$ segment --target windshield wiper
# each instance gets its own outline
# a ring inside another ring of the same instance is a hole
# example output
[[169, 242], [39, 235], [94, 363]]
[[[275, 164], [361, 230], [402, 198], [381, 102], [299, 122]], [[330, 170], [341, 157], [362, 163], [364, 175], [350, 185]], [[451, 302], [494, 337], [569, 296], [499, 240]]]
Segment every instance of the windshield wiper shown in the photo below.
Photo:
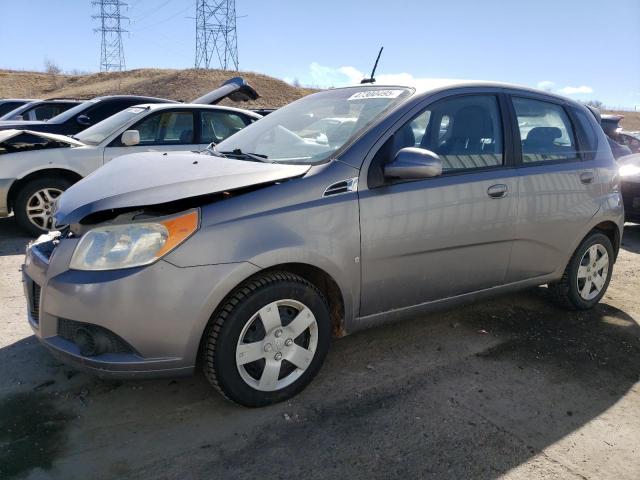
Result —
[[239, 148], [232, 151], [222, 152], [216, 152], [226, 156], [230, 156], [233, 158], [244, 159], [256, 161], [266, 163], [275, 163], [269, 160], [267, 155], [254, 153], [243, 152]]

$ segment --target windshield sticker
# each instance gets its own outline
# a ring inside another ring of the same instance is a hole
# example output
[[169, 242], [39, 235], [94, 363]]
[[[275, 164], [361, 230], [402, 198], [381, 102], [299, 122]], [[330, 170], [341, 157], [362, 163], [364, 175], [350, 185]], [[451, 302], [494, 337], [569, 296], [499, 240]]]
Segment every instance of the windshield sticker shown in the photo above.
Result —
[[399, 89], [389, 89], [387, 90], [371, 90], [361, 91], [354, 94], [347, 99], [348, 101], [365, 99], [382, 98], [396, 98], [404, 91]]

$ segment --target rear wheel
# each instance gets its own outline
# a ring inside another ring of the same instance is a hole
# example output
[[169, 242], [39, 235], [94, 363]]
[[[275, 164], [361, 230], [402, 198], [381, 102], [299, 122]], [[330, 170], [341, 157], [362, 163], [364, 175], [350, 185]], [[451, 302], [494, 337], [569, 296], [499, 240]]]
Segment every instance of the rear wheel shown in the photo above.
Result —
[[31, 181], [24, 185], [17, 194], [14, 209], [17, 222], [26, 231], [35, 236], [60, 227], [55, 224], [53, 214], [53, 205], [55, 201], [72, 183], [66, 179], [61, 177], [43, 177]]
[[575, 309], [589, 309], [599, 302], [604, 295], [609, 284], [613, 268], [614, 258], [613, 248], [610, 240], [605, 234], [594, 232], [587, 236], [576, 250], [568, 265], [560, 282], [548, 286], [558, 303], [565, 307]]
[[301, 391], [317, 374], [327, 354], [330, 338], [330, 326], [329, 311], [326, 301], [318, 289], [301, 277], [285, 272], [274, 272], [257, 276], [239, 287], [223, 304], [213, 318], [205, 334], [203, 346], [203, 368], [208, 380], [227, 398], [242, 405], [252, 407], [264, 406], [287, 399]]

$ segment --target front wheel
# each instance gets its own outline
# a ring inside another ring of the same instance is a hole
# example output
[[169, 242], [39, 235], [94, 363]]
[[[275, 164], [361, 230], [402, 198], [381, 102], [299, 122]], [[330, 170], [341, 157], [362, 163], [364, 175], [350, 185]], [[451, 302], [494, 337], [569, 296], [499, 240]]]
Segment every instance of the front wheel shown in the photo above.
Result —
[[610, 240], [605, 234], [594, 232], [587, 236], [576, 250], [565, 270], [563, 277], [558, 283], [549, 285], [550, 290], [559, 304], [568, 308], [583, 310], [592, 308], [604, 296], [612, 275], [614, 260], [614, 251]]
[[14, 206], [14, 211], [17, 222], [24, 230], [35, 236], [60, 227], [56, 225], [53, 215], [54, 201], [72, 184], [67, 179], [53, 176], [39, 178], [29, 182], [20, 189], [17, 194]]
[[287, 272], [274, 272], [260, 275], [251, 279], [234, 291], [216, 313], [212, 319], [203, 339], [203, 366], [206, 377], [225, 397], [244, 406], [259, 407], [282, 401], [300, 392], [318, 373], [326, 356], [330, 340], [330, 316], [326, 301], [319, 290], [301, 277]]

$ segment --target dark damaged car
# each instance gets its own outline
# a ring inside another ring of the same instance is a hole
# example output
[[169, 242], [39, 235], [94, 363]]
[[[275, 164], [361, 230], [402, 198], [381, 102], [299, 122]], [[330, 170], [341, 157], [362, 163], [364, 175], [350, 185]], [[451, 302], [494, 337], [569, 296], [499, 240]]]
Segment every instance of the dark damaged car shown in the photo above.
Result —
[[189, 374], [200, 364], [208, 380], [229, 399], [250, 407], [281, 401], [301, 391], [318, 372], [328, 351], [330, 339], [373, 325], [496, 294], [547, 283], [560, 303], [574, 309], [590, 309], [603, 297], [608, 285], [622, 236], [623, 214], [616, 165], [602, 130], [584, 105], [546, 93], [498, 83], [440, 83], [422, 91], [400, 86], [361, 86], [314, 93], [274, 112], [203, 153], [142, 153], [118, 158], [70, 188], [58, 199], [56, 219], [70, 227], [40, 238], [28, 247], [23, 271], [29, 322], [39, 340], [63, 361], [102, 376], [127, 377]]

